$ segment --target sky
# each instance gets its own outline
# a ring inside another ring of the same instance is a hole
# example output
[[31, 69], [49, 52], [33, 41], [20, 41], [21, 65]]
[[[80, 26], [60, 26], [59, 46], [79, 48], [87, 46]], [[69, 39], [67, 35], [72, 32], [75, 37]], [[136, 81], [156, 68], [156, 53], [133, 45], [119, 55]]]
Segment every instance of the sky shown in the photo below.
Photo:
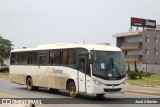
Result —
[[160, 24], [160, 0], [0, 0], [0, 36], [5, 38], [11, 40], [14, 45], [14, 48], [31, 47], [35, 47], [38, 45], [43, 44], [66, 43], [88, 43], [92, 44], [103, 43], [109, 43], [114, 46], [116, 46], [116, 38], [113, 38], [112, 35], [117, 33], [124, 32], [128, 32], [130, 27], [130, 18], [133, 17], [156, 20], [157, 24]]

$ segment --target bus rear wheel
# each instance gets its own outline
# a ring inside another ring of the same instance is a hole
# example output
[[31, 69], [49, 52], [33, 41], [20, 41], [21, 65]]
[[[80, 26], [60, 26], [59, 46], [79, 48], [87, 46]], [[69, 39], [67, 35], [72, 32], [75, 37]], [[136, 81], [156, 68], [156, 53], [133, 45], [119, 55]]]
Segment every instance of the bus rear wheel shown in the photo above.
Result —
[[69, 87], [69, 96], [74, 97], [78, 97], [79, 95], [76, 91], [76, 87], [75, 82], [71, 81], [73, 82], [70, 82]]
[[39, 87], [33, 86], [33, 82], [31, 77], [30, 77], [28, 78], [27, 79], [27, 83], [26, 81], [27, 89], [30, 91], [37, 90], [38, 88]]

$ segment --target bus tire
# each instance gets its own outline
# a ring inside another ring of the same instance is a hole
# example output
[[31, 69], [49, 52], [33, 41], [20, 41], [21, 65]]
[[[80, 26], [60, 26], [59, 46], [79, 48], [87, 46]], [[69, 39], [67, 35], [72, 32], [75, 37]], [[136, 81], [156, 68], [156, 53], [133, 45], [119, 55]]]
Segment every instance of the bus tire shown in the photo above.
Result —
[[69, 96], [74, 97], [78, 97], [79, 95], [76, 91], [76, 86], [74, 81], [71, 81], [69, 84]]
[[29, 91], [37, 90], [39, 88], [37, 86], [33, 86], [33, 82], [31, 77], [28, 77], [26, 82], [27, 88]]

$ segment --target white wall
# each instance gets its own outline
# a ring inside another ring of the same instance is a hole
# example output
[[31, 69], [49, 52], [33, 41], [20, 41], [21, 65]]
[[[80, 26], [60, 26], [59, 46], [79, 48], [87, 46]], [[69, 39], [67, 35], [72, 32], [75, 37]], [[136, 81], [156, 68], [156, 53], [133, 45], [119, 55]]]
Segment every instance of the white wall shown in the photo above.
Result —
[[[136, 62], [138, 71], [139, 71], [143, 70], [143, 66], [142, 62]], [[133, 71], [135, 70], [135, 67], [134, 62], [129, 62], [130, 70]], [[126, 68], [127, 66], [126, 70], [128, 70], [128, 63], [125, 64], [127, 64]]]
[[[145, 71], [156, 74], [160, 74], [160, 65], [150, 64], [145, 65], [147, 64], [143, 64], [144, 72], [147, 72]], [[147, 67], [147, 71], [146, 69]]]

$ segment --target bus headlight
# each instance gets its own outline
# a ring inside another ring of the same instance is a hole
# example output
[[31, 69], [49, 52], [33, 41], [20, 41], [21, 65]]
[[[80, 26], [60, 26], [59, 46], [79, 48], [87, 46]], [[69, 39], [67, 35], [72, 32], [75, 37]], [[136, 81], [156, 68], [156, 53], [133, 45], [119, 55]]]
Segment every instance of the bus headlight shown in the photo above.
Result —
[[125, 85], [126, 81], [123, 81], [122, 84]]
[[94, 83], [98, 84], [96, 85], [100, 85], [103, 84], [99, 81], [95, 79], [93, 79]]

